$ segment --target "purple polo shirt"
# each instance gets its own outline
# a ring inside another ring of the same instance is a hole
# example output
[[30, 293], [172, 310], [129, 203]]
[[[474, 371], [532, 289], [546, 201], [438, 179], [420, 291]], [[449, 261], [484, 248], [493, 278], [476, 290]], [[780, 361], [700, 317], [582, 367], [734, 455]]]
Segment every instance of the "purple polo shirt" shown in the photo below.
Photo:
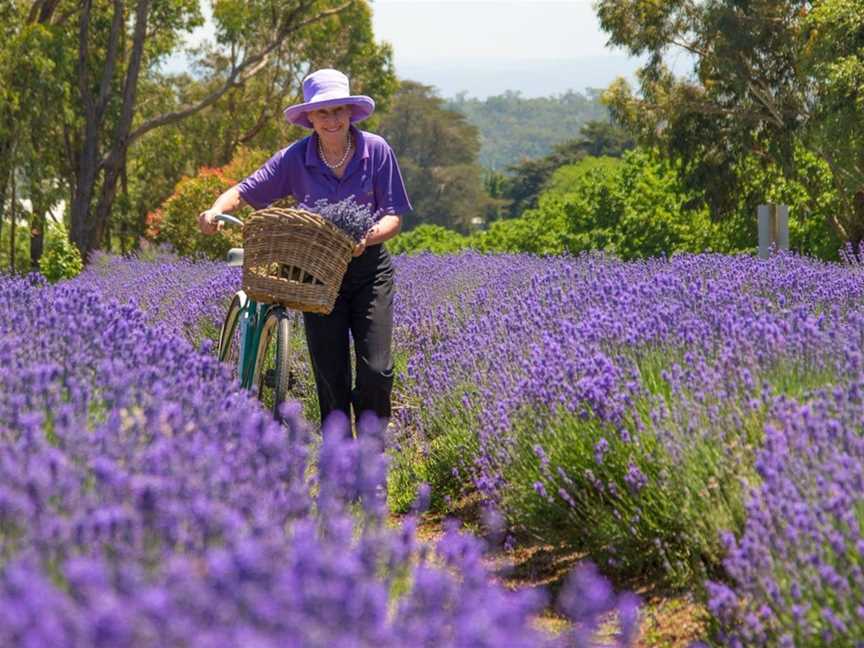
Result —
[[342, 177], [338, 178], [321, 160], [317, 148], [318, 138], [314, 133], [277, 152], [261, 167], [237, 185], [240, 194], [244, 200], [256, 209], [261, 209], [281, 198], [292, 196], [300, 203], [311, 205], [322, 198], [334, 203], [352, 196], [357, 203], [370, 205], [372, 211], [380, 216], [387, 214], [403, 215], [412, 209], [404, 185], [395, 155], [391, 148], [383, 138], [351, 126], [357, 148]]

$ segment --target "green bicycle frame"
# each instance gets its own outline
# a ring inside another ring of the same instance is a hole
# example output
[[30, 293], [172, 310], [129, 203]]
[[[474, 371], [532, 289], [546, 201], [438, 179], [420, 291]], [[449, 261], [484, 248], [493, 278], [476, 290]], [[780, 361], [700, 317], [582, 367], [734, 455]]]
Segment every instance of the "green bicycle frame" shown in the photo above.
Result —
[[238, 323], [240, 327], [240, 347], [238, 372], [242, 388], [251, 389], [262, 331], [267, 318], [274, 306], [270, 304], [261, 304], [247, 297], [238, 317]]
[[[271, 311], [276, 307], [272, 304], [260, 304], [241, 291], [243, 303], [237, 322], [240, 327], [240, 344], [238, 365], [238, 372], [242, 388], [251, 389], [253, 381], [261, 336], [264, 324]], [[216, 220], [242, 227], [242, 221], [228, 214], [220, 214], [216, 216]], [[229, 252], [229, 265], [239, 265], [231, 262]]]

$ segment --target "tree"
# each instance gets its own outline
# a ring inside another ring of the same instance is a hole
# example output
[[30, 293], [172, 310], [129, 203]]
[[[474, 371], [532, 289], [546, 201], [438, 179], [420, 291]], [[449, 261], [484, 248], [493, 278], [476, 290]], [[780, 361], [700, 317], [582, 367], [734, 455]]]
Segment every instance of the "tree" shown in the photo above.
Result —
[[[159, 63], [179, 47], [182, 35], [203, 22], [198, 0], [35, 0], [30, 3], [19, 2], [20, 17], [28, 23], [47, 25], [61, 47], [56, 79], [67, 93], [62, 112], [62, 138], [56, 143], [65, 151], [65, 175], [70, 185], [70, 236], [85, 257], [103, 242], [120, 182], [126, 170], [129, 148], [150, 131], [180, 122], [217, 103], [233, 89], [252, 82], [288, 59], [294, 64], [281, 69], [295, 71], [314, 60], [303, 49], [316, 41], [309, 33], [334, 27], [329, 20], [351, 10], [368, 17], [368, 7], [363, 0], [289, 0], [285, 2], [222, 0], [214, 4], [213, 15], [217, 33], [216, 46], [198, 51], [204, 91], [196, 96], [177, 96], [175, 103], [163, 112], [142, 116], [139, 93], [147, 80], [157, 78]], [[271, 77], [271, 98], [284, 97], [287, 92], [296, 92], [297, 78]], [[373, 66], [389, 63], [386, 49], [368, 62]], [[271, 115], [249, 112], [264, 124]]]
[[463, 93], [448, 102], [447, 107], [463, 113], [479, 129], [482, 146], [479, 155], [479, 163], [489, 170], [501, 171], [518, 161], [542, 157], [550, 153], [555, 145], [575, 138], [586, 123], [593, 120], [608, 120], [608, 109], [600, 102], [600, 91], [589, 89], [584, 93], [570, 91], [557, 96], [529, 98], [521, 96], [519, 92], [511, 91], [484, 99], [469, 98]]
[[42, 110], [42, 106], [56, 106], [62, 104], [62, 91], [53, 81], [57, 51], [48, 29], [38, 21], [28, 23], [21, 19], [22, 8], [17, 5], [9, 5], [0, 10], [0, 146], [0, 230], [7, 211], [10, 218], [10, 266], [16, 266], [15, 234], [16, 224], [25, 214], [20, 205], [29, 200], [30, 268], [37, 268], [44, 241], [45, 215], [63, 193], [63, 183], [58, 181], [60, 157], [52, 136], [57, 133], [57, 111]]
[[484, 190], [481, 168], [476, 162], [479, 145], [477, 129], [468, 123], [463, 114], [445, 108], [443, 100], [436, 95], [432, 87], [410, 81], [402, 81], [394, 97], [391, 110], [381, 117], [379, 130], [396, 152], [414, 209], [413, 213], [406, 217], [405, 230], [422, 223], [435, 224], [467, 232], [474, 218], [484, 218], [489, 199]]
[[560, 167], [577, 162], [589, 155], [619, 157], [634, 146], [633, 140], [621, 127], [611, 124], [591, 121], [582, 126], [579, 137], [555, 146], [550, 154], [538, 159], [527, 160], [509, 167], [510, 174], [505, 181], [502, 196], [509, 200], [509, 216], [514, 217], [519, 216], [527, 209], [536, 207], [539, 196], [554, 172]]
[[[789, 177], [795, 176], [795, 147], [801, 144], [828, 163], [844, 208], [826, 217], [840, 239], [859, 243], [864, 235], [864, 169], [862, 164], [864, 76], [862, 31], [864, 27], [864, 6], [845, 0], [824, 0], [815, 3], [802, 0], [721, 0], [705, 3], [694, 0], [598, 0], [597, 9], [603, 27], [610, 35], [610, 43], [626, 48], [631, 54], [649, 57], [639, 75], [641, 95], [636, 97], [624, 82], [613, 84], [606, 96], [614, 116], [639, 131], [643, 143], [659, 145], [668, 154], [682, 161], [681, 171], [689, 186], [698, 189], [718, 217], [735, 212], [737, 189], [744, 179], [735, 172], [752, 155], [765, 166], [778, 165]], [[695, 63], [691, 78], [676, 78], [664, 64], [664, 55], [674, 46], [691, 54]]]
[[[307, 69], [334, 67], [346, 72], [351, 79], [352, 91], [375, 97], [377, 111], [385, 111], [397, 84], [391, 61], [393, 54], [389, 45], [376, 45], [372, 31], [371, 11], [367, 2], [355, 2], [346, 9], [307, 26], [292, 38], [290, 44], [277, 49], [267, 67], [243, 84], [233, 87], [209, 107], [177, 123], [153, 130], [140, 138], [129, 154], [127, 165], [129, 181], [119, 203], [115, 203], [114, 219], [120, 218], [120, 227], [133, 238], [144, 233], [146, 216], [172, 194], [176, 182], [183, 176], [194, 176], [200, 167], [221, 167], [230, 162], [241, 148], [257, 149], [269, 155], [307, 133], [303, 129], [286, 125], [280, 114], [284, 106], [301, 100], [299, 82]], [[219, 67], [226, 68], [229, 62], [212, 54], [206, 59], [214, 69], [201, 79], [186, 75], [179, 77], [154, 76], [143, 81], [139, 120], [144, 121], [167, 110], [178, 100], [184, 104], [193, 104], [212, 93], [220, 82]], [[364, 124], [375, 124], [375, 115]]]

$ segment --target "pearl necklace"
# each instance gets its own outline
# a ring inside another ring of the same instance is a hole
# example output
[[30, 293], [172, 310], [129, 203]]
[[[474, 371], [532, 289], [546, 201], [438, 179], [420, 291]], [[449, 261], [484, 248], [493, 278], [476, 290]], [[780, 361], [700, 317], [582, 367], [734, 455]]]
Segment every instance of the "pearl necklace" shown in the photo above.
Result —
[[351, 137], [349, 131], [346, 141], [346, 147], [345, 152], [339, 162], [335, 164], [330, 164], [325, 155], [319, 134], [318, 145], [319, 156], [326, 166], [332, 170], [334, 170], [342, 166], [347, 159], [351, 148]]

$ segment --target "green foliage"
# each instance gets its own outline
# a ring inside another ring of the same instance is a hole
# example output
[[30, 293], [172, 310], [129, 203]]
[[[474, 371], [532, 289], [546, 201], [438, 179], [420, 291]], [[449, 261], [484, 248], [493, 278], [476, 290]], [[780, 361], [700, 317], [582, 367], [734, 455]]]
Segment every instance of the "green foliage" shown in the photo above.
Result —
[[588, 156], [598, 156], [619, 157], [633, 146], [632, 140], [622, 129], [610, 124], [590, 122], [583, 127], [581, 135], [577, 138], [555, 146], [552, 152], [541, 158], [523, 161], [508, 168], [509, 176], [505, 179], [501, 188], [501, 197], [509, 200], [509, 216], [519, 216], [527, 209], [536, 207], [540, 196], [555, 171], [563, 166], [575, 163]]
[[864, 31], [864, 4], [847, 0], [825, 0], [813, 5], [813, 9], [804, 18], [804, 69], [814, 81], [815, 91], [819, 99], [808, 135], [810, 148], [818, 153], [829, 165], [836, 179], [842, 212], [846, 217], [836, 219], [842, 227], [846, 239], [859, 244], [864, 238], [864, 42], [860, 36]]
[[683, 188], [674, 169], [651, 151], [639, 150], [627, 153], [619, 164], [602, 161], [585, 162], [560, 168], [555, 188], [543, 194], [537, 209], [528, 210], [518, 221], [523, 221], [524, 245], [538, 253], [576, 253], [589, 250], [603, 250], [630, 259], [669, 254], [678, 251], [700, 251], [711, 246], [716, 228], [708, 218], [707, 211], [688, 208], [691, 197]]
[[484, 99], [469, 98], [463, 93], [448, 102], [447, 107], [465, 115], [470, 123], [479, 129], [482, 144], [479, 155], [479, 163], [487, 169], [500, 171], [516, 163], [545, 156], [551, 152], [554, 146], [577, 137], [586, 123], [593, 121], [603, 121], [607, 119], [607, 110], [601, 103], [597, 91], [589, 90], [584, 94], [572, 91], [557, 96], [537, 98], [526, 98], [513, 91]]
[[428, 484], [431, 488], [430, 508], [437, 511], [446, 510], [449, 505], [448, 501], [458, 497], [471, 489], [472, 466], [478, 451], [477, 439], [475, 432], [478, 424], [477, 413], [464, 405], [461, 393], [458, 389], [451, 393], [431, 395], [425, 402], [412, 403], [419, 411], [422, 418], [423, 435], [407, 435], [399, 439], [397, 446], [390, 450], [391, 462], [388, 474], [388, 505], [394, 512], [401, 513], [407, 512], [415, 502], [420, 484]]
[[[743, 3], [733, 0], [705, 3], [599, 0], [596, 7], [603, 27], [610, 34], [610, 43], [626, 48], [631, 54], [646, 56], [648, 62], [640, 73], [641, 89], [637, 96], [624, 81], [612, 84], [605, 97], [615, 119], [639, 133], [641, 144], [660, 146], [665, 153], [682, 163], [678, 172], [718, 216], [729, 217], [739, 209], [739, 195], [750, 176], [740, 173], [742, 165], [757, 162], [769, 173], [778, 168], [785, 178], [806, 184], [808, 179], [795, 162], [801, 145], [826, 163], [832, 174], [839, 208], [821, 213], [841, 241], [859, 242], [864, 236], [864, 121], [862, 115], [864, 68], [860, 35], [864, 29], [864, 13], [859, 2], [836, 0], [814, 3], [787, 0]], [[694, 57], [694, 74], [687, 77], [676, 76], [663, 64], [670, 47], [683, 47]]]
[[781, 203], [789, 206], [790, 249], [826, 260], [837, 260], [841, 243], [830, 224], [830, 216], [842, 210], [841, 201], [835, 189], [833, 176], [826, 162], [800, 145], [796, 145], [793, 156], [797, 172], [790, 178], [776, 165], [765, 165], [750, 157], [743, 160], [736, 169], [736, 174], [741, 176], [736, 211], [719, 224], [718, 232], [720, 239], [713, 249], [735, 252], [752, 250], [758, 239], [755, 214], [760, 203]]
[[742, 176], [734, 213], [722, 221], [714, 221], [694, 190], [688, 188], [676, 163], [663, 158], [657, 150], [642, 149], [626, 152], [622, 159], [589, 157], [557, 168], [544, 185], [537, 208], [527, 210], [518, 218], [494, 221], [487, 229], [464, 237], [443, 228], [431, 228], [400, 235], [394, 242], [393, 251], [446, 253], [470, 247], [485, 252], [531, 253], [544, 255], [603, 250], [627, 260], [683, 252], [713, 251], [731, 253], [752, 252], [757, 244], [756, 205], [766, 201], [786, 203], [790, 210], [790, 242], [792, 250], [826, 259], [836, 259], [839, 244], [824, 215], [839, 207], [827, 164], [799, 146], [795, 158], [802, 180], [788, 179], [777, 166], [767, 167], [748, 157], [736, 171]]
[[[224, 258], [230, 248], [242, 246], [242, 235], [238, 228], [226, 227], [214, 236], [204, 236], [197, 226], [197, 215], [210, 207], [218, 196], [237, 182], [236, 178], [246, 176], [266, 160], [268, 154], [241, 148], [233, 161], [221, 169], [201, 168], [197, 176], [182, 179], [177, 185], [174, 192], [158, 209], [147, 216], [148, 227], [147, 236], [157, 244], [169, 243], [179, 254], [185, 256], [203, 254], [211, 258]], [[245, 214], [242, 210], [237, 213], [241, 218]]]
[[75, 277], [83, 270], [83, 262], [79, 250], [69, 239], [65, 227], [61, 224], [56, 224], [49, 228], [46, 246], [39, 263], [39, 268], [41, 272], [49, 281], [54, 282]]
[[388, 250], [395, 254], [412, 254], [422, 252], [430, 252], [436, 254], [446, 254], [458, 252], [466, 247], [467, 242], [465, 237], [454, 231], [437, 225], [423, 224], [407, 232], [403, 232], [387, 243]]
[[559, 195], [570, 193], [579, 186], [584, 176], [591, 171], [598, 171], [603, 175], [613, 172], [621, 165], [621, 159], [605, 156], [599, 157], [589, 156], [576, 163], [563, 165], [554, 171], [543, 187], [543, 193]]
[[432, 87], [409, 81], [403, 81], [394, 98], [391, 110], [380, 118], [380, 131], [397, 153], [403, 177], [409, 189], [414, 211], [404, 218], [404, 228], [409, 230], [420, 224], [434, 224], [466, 232], [471, 228], [474, 219], [484, 219], [489, 199], [484, 190], [481, 168], [476, 163], [479, 142], [477, 129], [468, 123], [462, 114], [445, 108], [443, 100], [437, 96]]
[[[8, 9], [0, 44], [0, 229], [7, 214], [11, 223], [13, 207], [11, 200], [13, 191], [18, 201], [29, 200], [32, 210], [26, 230], [32, 232], [23, 255], [16, 250], [15, 268], [35, 267], [42, 252], [45, 213], [61, 199], [68, 196], [68, 187], [58, 178], [61, 174], [60, 161], [61, 152], [53, 138], [60, 129], [57, 111], [46, 108], [62, 104], [63, 92], [57, 78], [62, 66], [60, 62], [62, 49], [50, 28], [40, 23], [28, 23], [16, 10], [24, 12], [23, 6]], [[24, 215], [16, 207], [16, 219]]]
[[486, 231], [479, 232], [470, 237], [469, 246], [480, 251], [495, 253], [516, 253], [523, 252], [546, 255], [563, 253], [567, 248], [567, 225], [561, 212], [553, 210], [536, 210], [527, 212], [522, 218], [502, 220], [492, 223]]

